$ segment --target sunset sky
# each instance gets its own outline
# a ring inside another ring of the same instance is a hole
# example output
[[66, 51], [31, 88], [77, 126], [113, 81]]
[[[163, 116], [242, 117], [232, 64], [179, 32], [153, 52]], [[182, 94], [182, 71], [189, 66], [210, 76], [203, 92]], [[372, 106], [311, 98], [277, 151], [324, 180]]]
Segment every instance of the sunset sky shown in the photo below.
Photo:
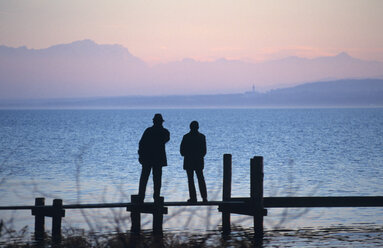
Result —
[[270, 59], [276, 59], [293, 55], [310, 58], [318, 56], [334, 55], [344, 51], [353, 56], [361, 59], [383, 61], [383, 0], [281, 0], [277, 1], [239, 0], [196, 0], [190, 1], [168, 0], [110, 0], [106, 1], [92, 0], [0, 0], [0, 45], [16, 47], [23, 46], [38, 49], [62, 43], [69, 43], [77, 40], [90, 39], [100, 44], [120, 44], [129, 49], [132, 54], [151, 64], [189, 58], [204, 61], [211, 61], [219, 58], [238, 59], [255, 62]]

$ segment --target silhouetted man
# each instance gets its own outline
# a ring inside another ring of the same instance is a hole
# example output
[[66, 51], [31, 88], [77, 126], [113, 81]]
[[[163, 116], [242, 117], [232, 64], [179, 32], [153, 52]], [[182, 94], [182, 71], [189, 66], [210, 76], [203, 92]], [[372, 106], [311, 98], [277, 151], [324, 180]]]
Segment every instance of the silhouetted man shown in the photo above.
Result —
[[206, 185], [203, 173], [204, 165], [204, 157], [206, 154], [206, 142], [205, 135], [198, 131], [199, 125], [197, 121], [192, 121], [190, 124], [190, 132], [184, 135], [181, 143], [180, 150], [181, 155], [184, 157], [184, 162], [183, 169], [187, 171], [188, 180], [189, 194], [190, 198], [187, 202], [195, 202], [197, 201], [195, 185], [194, 184], [194, 172], [196, 173], [198, 180], [199, 187], [201, 195], [203, 202], [207, 202], [207, 194]]
[[155, 114], [153, 121], [153, 126], [146, 129], [141, 138], [139, 144], [139, 148], [138, 152], [139, 156], [139, 161], [142, 165], [142, 170], [140, 178], [139, 189], [139, 195], [142, 201], [144, 200], [145, 196], [146, 187], [151, 170], [153, 170], [153, 174], [154, 192], [153, 197], [156, 202], [159, 199], [160, 195], [162, 172], [162, 167], [167, 165], [167, 161], [165, 147], [165, 143], [170, 140], [170, 134], [168, 130], [164, 128], [162, 124], [164, 121], [161, 114]]

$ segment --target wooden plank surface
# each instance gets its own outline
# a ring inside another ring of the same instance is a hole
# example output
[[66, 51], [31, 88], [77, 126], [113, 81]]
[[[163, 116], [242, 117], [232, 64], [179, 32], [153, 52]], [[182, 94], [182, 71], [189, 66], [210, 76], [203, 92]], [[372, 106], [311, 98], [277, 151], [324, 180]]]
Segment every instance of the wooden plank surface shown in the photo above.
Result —
[[314, 207], [383, 207], [383, 196], [339, 196], [337, 197], [264, 197], [264, 208], [298, 208], [305, 207], [309, 208]]
[[[264, 197], [264, 208], [283, 208], [317, 207], [383, 207], [383, 196], [336, 196], [332, 197]], [[229, 201], [218, 201], [198, 202], [194, 203], [173, 201], [175, 202], [164, 202], [164, 206], [218, 206], [222, 204], [242, 204], [247, 201], [249, 201], [249, 198], [233, 198]], [[107, 203], [85, 204], [71, 204], [63, 205], [63, 209], [99, 208], [114, 208], [129, 207], [135, 205], [129, 202], [124, 203]], [[52, 206], [47, 205], [39, 207], [32, 205], [28, 205], [24, 206], [0, 206], [0, 210], [30, 210], [36, 208], [47, 208]], [[143, 205], [150, 205], [155, 204], [152, 202], [144, 202]]]

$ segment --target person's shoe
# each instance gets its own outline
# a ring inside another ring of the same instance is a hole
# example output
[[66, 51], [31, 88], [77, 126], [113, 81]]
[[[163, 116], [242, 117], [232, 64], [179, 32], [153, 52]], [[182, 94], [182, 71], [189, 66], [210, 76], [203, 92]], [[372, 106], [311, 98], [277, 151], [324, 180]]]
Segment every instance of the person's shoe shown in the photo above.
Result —
[[188, 199], [187, 202], [190, 203], [195, 203], [198, 201], [195, 199]]
[[207, 198], [203, 198], [203, 200], [201, 200], [205, 203], [208, 202]]

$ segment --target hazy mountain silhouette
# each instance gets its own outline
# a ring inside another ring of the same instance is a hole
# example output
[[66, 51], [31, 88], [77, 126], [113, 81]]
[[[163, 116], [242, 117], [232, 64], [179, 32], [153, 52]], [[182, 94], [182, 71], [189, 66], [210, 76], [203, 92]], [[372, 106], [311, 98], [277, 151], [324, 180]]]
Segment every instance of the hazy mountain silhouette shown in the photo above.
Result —
[[66, 44], [57, 45], [44, 49], [29, 49], [25, 47], [13, 48], [0, 45], [0, 98], [4, 99], [17, 98], [47, 98], [137, 95], [208, 94], [243, 92], [249, 90], [254, 84], [257, 90], [265, 90], [296, 85], [301, 83], [326, 79], [361, 78], [382, 78], [383, 62], [366, 61], [354, 58], [345, 53], [341, 53], [336, 56], [324, 57], [309, 59], [294, 57], [257, 63], [252, 63], [236, 60], [221, 59], [210, 62], [202, 62], [189, 59], [165, 63], [150, 67], [144, 62], [130, 53], [128, 49], [120, 45], [100, 45], [90, 40], [84, 40]]
[[150, 96], [135, 96], [115, 97], [93, 98], [57, 99], [37, 100], [0, 100], [0, 108], [134, 108], [201, 107], [370, 107], [383, 106], [383, 79], [350, 79], [334, 81], [307, 83], [293, 87], [273, 90], [264, 93], [254, 92], [250, 92], [234, 94], [190, 95]]
[[[128, 89], [139, 89], [137, 82], [144, 80], [143, 76], [147, 75], [148, 66], [138, 58], [129, 53], [129, 50], [119, 45], [99, 45], [90, 40], [83, 40], [68, 44], [52, 46], [46, 49], [36, 50], [23, 47], [17, 48], [11, 48], [0, 45], [0, 97], [3, 98], [21, 97], [34, 98], [75, 96], [118, 95], [123, 89], [125, 94], [129, 93]], [[126, 82], [130, 83], [128, 87], [123, 86]]]
[[341, 53], [335, 56], [314, 58], [310, 59], [295, 57], [290, 57], [279, 60], [268, 61], [260, 63], [251, 63], [240, 61], [222, 59], [211, 62], [199, 62], [190, 59], [158, 65], [154, 68], [156, 77], [161, 81], [166, 80], [174, 82], [185, 82], [179, 87], [183, 87], [195, 83], [202, 82], [206, 84], [213, 84], [218, 82], [224, 91], [222, 92], [244, 91], [249, 89], [254, 84], [256, 88], [261, 90], [296, 85], [302, 83], [326, 79], [361, 78], [381, 78], [383, 63], [371, 61], [365, 61], [353, 58], [346, 53]]

